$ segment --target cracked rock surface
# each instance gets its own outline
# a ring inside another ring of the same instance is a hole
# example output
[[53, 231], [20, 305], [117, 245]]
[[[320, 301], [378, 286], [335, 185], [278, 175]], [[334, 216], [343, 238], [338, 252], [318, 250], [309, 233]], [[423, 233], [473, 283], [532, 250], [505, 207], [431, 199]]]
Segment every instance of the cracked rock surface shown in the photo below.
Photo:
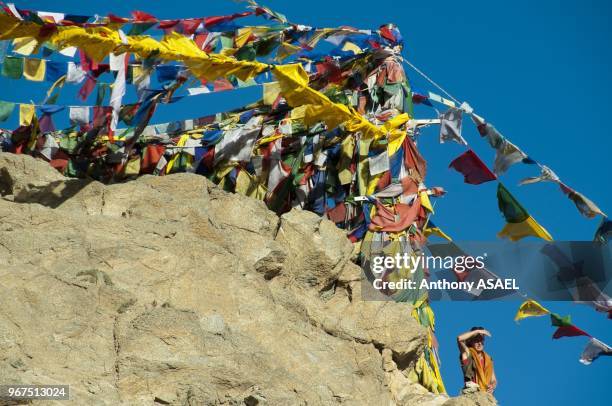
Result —
[[362, 302], [359, 268], [351, 262], [352, 245], [333, 224], [308, 211], [294, 210], [279, 218], [261, 202], [220, 190], [201, 175], [179, 174], [162, 177], [144, 176], [129, 183], [106, 185], [93, 181], [63, 178], [44, 161], [0, 152], [0, 383], [70, 384], [72, 405], [265, 405], [491, 405], [495, 399], [483, 394], [457, 398], [429, 394], [423, 387], [408, 380], [407, 371], [423, 350], [427, 333], [411, 318], [409, 305], [390, 302]]

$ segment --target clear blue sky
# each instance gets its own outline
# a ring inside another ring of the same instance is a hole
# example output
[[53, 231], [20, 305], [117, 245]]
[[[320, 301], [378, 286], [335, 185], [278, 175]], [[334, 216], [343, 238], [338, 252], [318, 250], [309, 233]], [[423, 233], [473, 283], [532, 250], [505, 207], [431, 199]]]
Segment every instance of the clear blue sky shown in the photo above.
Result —
[[[392, 22], [398, 24], [406, 43], [404, 55], [459, 99], [467, 101], [503, 134], [540, 162], [554, 169], [563, 181], [589, 197], [605, 211], [612, 211], [608, 157], [612, 148], [609, 120], [611, 108], [612, 77], [611, 33], [612, 5], [606, 0], [555, 0], [496, 2], [482, 0], [461, 2], [329, 0], [289, 1], [269, 0], [262, 3], [284, 14], [292, 21], [319, 27], [346, 25], [362, 28], [377, 28], [381, 23]], [[518, 327], [512, 320], [519, 302], [471, 303], [446, 302], [433, 304], [437, 317], [443, 376], [450, 394], [457, 394], [462, 382], [455, 336], [474, 325], [485, 325], [494, 335], [485, 345], [495, 361], [499, 386], [496, 396], [503, 405], [606, 405], [611, 402], [605, 394], [612, 370], [612, 358], [600, 359], [590, 366], [579, 364], [578, 358], [586, 342], [584, 337], [551, 340], [553, 330], [547, 318], [527, 319]], [[464, 150], [458, 145], [438, 145], [434, 131], [421, 136], [419, 146], [429, 163], [428, 186], [444, 186], [450, 193], [437, 203], [435, 222], [457, 241], [492, 240], [504, 224], [497, 207], [494, 182], [478, 186], [464, 185], [460, 175], [447, 169], [448, 163]], [[502, 180], [529, 212], [558, 240], [590, 240], [599, 221], [582, 218], [571, 202], [551, 183], [517, 187], [518, 178], [536, 175], [534, 167], [515, 165]], [[71, 0], [17, 2], [24, 8], [80, 14], [108, 14], [128, 15], [131, 10], [139, 9], [163, 18], [215, 15], [243, 10], [241, 5], [228, 1], [120, 1], [90, 2]], [[173, 118], [190, 118], [243, 105], [260, 97], [259, 89], [247, 89], [237, 92], [200, 96], [160, 108], [153, 122], [163, 122]], [[575, 324], [607, 343], [612, 345], [611, 321], [587, 307], [558, 302], [544, 304], [552, 310], [564, 314], [571, 313]], [[11, 93], [3, 92], [2, 98], [13, 101], [41, 100], [46, 85], [14, 82], [10, 83]], [[494, 155], [467, 120], [463, 135], [486, 163], [492, 164]], [[407, 71], [414, 85], [426, 90], [433, 90], [413, 72]], [[419, 110], [422, 116], [433, 116], [432, 110]], [[7, 89], [8, 81], [0, 77], [1, 88]]]

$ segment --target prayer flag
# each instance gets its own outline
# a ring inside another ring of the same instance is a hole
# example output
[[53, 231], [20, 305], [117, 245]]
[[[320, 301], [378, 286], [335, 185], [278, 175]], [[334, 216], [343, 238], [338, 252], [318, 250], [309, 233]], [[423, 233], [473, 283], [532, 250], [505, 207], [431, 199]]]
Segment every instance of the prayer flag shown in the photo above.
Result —
[[13, 112], [15, 107], [15, 103], [4, 101], [0, 101], [0, 122], [6, 121], [10, 116]]
[[69, 118], [71, 123], [78, 124], [82, 126], [88, 125], [90, 121], [90, 108], [87, 106], [83, 106], [81, 107], [70, 107], [69, 114]]
[[536, 177], [531, 177], [525, 178], [518, 183], [521, 185], [536, 183], [544, 181], [557, 182], [555, 183], [561, 182], [559, 178], [551, 169], [547, 167], [542, 165], [541, 168], [541, 174]]
[[512, 164], [525, 160], [528, 156], [524, 153], [517, 147], [504, 138], [498, 148], [496, 148], [496, 155], [494, 165], [494, 172], [499, 175], [505, 173]]
[[45, 80], [50, 82], [54, 82], [63, 76], [67, 74], [68, 70], [68, 64], [64, 62], [46, 61]]
[[454, 141], [467, 146], [467, 143], [461, 135], [462, 117], [462, 110], [455, 108], [449, 108], [446, 112], [440, 115], [440, 128], [439, 139], [441, 144], [447, 141]]
[[489, 169], [479, 157], [470, 149], [452, 161], [449, 166], [464, 175], [464, 182], [470, 184], [476, 185], [497, 179], [496, 175], [492, 172]]
[[9, 78], [14, 79], [20, 79], [23, 75], [23, 63], [24, 59], [21, 57], [10, 56], [6, 56], [3, 62], [2, 67], [2, 75]]
[[607, 216], [597, 207], [597, 205], [585, 196], [562, 183], [560, 183], [560, 187], [563, 193], [567, 195], [574, 203], [582, 215], [588, 218], [592, 218], [598, 215], [605, 217]]
[[502, 184], [499, 182], [497, 194], [499, 208], [507, 222], [506, 226], [497, 234], [501, 238], [508, 238], [512, 241], [517, 241], [528, 236], [533, 236], [541, 238], [548, 241], [552, 241], [552, 237], [541, 225], [536, 222]]
[[557, 328], [557, 329], [553, 335], [553, 339], [558, 339], [562, 337], [571, 337], [584, 335], [585, 336], [592, 337], [584, 331], [573, 325], [568, 326], [564, 325]]
[[19, 125], [22, 126], [26, 126], [30, 125], [35, 114], [35, 106], [30, 104], [20, 104], [19, 107]]
[[585, 365], [589, 365], [600, 356], [612, 356], [612, 347], [611, 347], [595, 338], [591, 338], [582, 353], [579, 361]]
[[549, 311], [542, 306], [537, 302], [533, 300], [527, 300], [521, 304], [517, 313], [515, 317], [515, 321], [517, 322], [525, 318], [530, 317], [534, 317], [543, 316], [550, 313]]
[[26, 58], [24, 61], [24, 77], [29, 80], [34, 81], [43, 81], [45, 77], [46, 67], [46, 61], [43, 59], [38, 59]]

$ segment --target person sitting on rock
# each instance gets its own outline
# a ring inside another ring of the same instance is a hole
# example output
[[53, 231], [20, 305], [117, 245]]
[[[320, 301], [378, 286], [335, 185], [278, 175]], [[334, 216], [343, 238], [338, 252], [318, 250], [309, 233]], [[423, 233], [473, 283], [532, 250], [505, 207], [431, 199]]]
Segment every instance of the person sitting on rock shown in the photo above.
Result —
[[457, 337], [457, 341], [459, 348], [461, 365], [464, 376], [464, 393], [474, 392], [480, 390], [492, 393], [497, 386], [497, 382], [494, 370], [492, 358], [484, 351], [484, 340], [485, 336], [491, 337], [490, 333], [482, 327], [472, 327], [471, 330], [462, 334]]

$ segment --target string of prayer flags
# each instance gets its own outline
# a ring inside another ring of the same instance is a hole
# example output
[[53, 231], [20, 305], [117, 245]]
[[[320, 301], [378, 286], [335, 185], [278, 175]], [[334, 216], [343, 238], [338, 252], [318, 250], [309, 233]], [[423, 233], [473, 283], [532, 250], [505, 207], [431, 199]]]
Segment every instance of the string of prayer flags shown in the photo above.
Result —
[[536, 177], [530, 177], [523, 179], [520, 183], [520, 185], [531, 184], [546, 181], [557, 183], [562, 191], [576, 206], [581, 214], [588, 218], [592, 218], [599, 215], [606, 217], [605, 213], [593, 202], [582, 194], [565, 185], [555, 173], [549, 168], [541, 164], [541, 174]]
[[[360, 30], [348, 27], [316, 28], [290, 23], [281, 15], [249, 1], [252, 12], [188, 19], [164, 20], [138, 10], [128, 19], [109, 14], [92, 25], [65, 15], [35, 14], [39, 17], [25, 22], [16, 9], [0, 10], [0, 39], [26, 38], [18, 49], [42, 52], [41, 62], [26, 62], [29, 58], [11, 56], [1, 71], [11, 77], [54, 82], [42, 106], [0, 103], [7, 115], [18, 105], [22, 122], [30, 125], [2, 135], [2, 150], [38, 155], [67, 176], [84, 176], [105, 182], [121, 181], [143, 174], [163, 175], [188, 171], [208, 177], [224, 189], [260, 199], [279, 215], [297, 206], [334, 220], [352, 242], [390, 239], [406, 241], [401, 249], [411, 253], [423, 251], [429, 234], [451, 239], [431, 222], [434, 205], [431, 200], [444, 194], [442, 188], [426, 186], [426, 162], [416, 146], [421, 127], [440, 123], [440, 141], [467, 145], [461, 133], [463, 114], [472, 114], [470, 107], [427, 91], [421, 102], [435, 101], [450, 108], [434, 119], [414, 120], [412, 104], [420, 99], [411, 89], [401, 63], [402, 37], [396, 26], [387, 23], [376, 30]], [[165, 123], [149, 124], [158, 104], [180, 99], [184, 84], [189, 95], [233, 89], [263, 83], [263, 100], [229, 112]], [[413, 300], [406, 290], [392, 293], [392, 300], [413, 302], [413, 316], [428, 330], [427, 348], [412, 372], [430, 392], [445, 393], [435, 349], [434, 320], [426, 291]], [[492, 128], [485, 126], [489, 141], [498, 151], [493, 172], [470, 150], [452, 162], [450, 166], [464, 175], [466, 183], [477, 184], [491, 181], [518, 160], [531, 161]], [[514, 241], [529, 235], [552, 239], [500, 184], [498, 202], [508, 224], [500, 234]], [[65, 83], [81, 83], [79, 95], [84, 100], [97, 88], [96, 106], [66, 106], [72, 126], [56, 131], [50, 116], [63, 106], [55, 107], [59, 91]], [[254, 12], [275, 22], [270, 26], [242, 26], [226, 23]], [[48, 59], [56, 50], [77, 59], [67, 64]], [[138, 99], [124, 103], [127, 82], [135, 84]], [[153, 27], [164, 30], [163, 38], [142, 34]], [[330, 51], [322, 53], [316, 47], [323, 40]], [[115, 75], [112, 89], [102, 75]], [[120, 118], [128, 128], [115, 128]], [[110, 107], [103, 104], [108, 93], [111, 97]]]
[[551, 235], [532, 217], [528, 213], [501, 183], [499, 183], [497, 193], [499, 208], [503, 215], [507, 223], [504, 227], [497, 235], [501, 238], [508, 238], [512, 241], [517, 241], [528, 236], [538, 237], [548, 241], [552, 241]]
[[217, 24], [228, 22], [241, 18], [253, 15], [264, 15], [264, 17], [270, 17], [269, 13], [274, 13], [265, 8], [259, 7], [258, 12], [252, 11], [237, 13], [226, 16], [217, 16], [194, 18], [188, 18], [172, 20], [161, 20], [152, 15], [142, 11], [133, 11], [131, 17], [132, 18], [120, 17], [110, 12], [107, 16], [88, 16], [42, 11], [11, 8], [10, 3], [6, 10], [14, 17], [22, 19], [22, 14], [27, 15], [30, 22], [39, 22], [51, 27], [58, 28], [64, 26], [84, 26], [90, 23], [95, 23], [96, 26], [107, 26], [120, 27], [124, 25], [131, 24], [134, 26], [132, 34], [137, 35], [142, 33], [148, 29], [157, 26], [158, 29], [167, 30], [175, 30], [180, 31], [188, 35], [192, 35], [201, 23], [204, 27], [209, 28]]
[[596, 359], [601, 356], [608, 356], [612, 355], [612, 348], [571, 323], [571, 316], [562, 317], [555, 313], [552, 313], [537, 302], [531, 299], [522, 303], [515, 317], [515, 322], [528, 317], [536, 317], [550, 314], [551, 322], [552, 326], [557, 327], [552, 338], [557, 339], [564, 337], [572, 337], [585, 336], [590, 338], [580, 357], [579, 361], [585, 365], [589, 365]]
[[540, 168], [541, 172], [539, 176], [526, 178], [520, 181], [520, 185], [530, 184], [548, 181], [559, 184], [561, 191], [573, 201], [581, 214], [588, 218], [592, 218], [598, 215], [606, 216], [600, 208], [593, 202], [585, 196], [564, 184], [554, 172], [549, 168], [534, 161], [515, 145], [502, 136], [495, 128], [480, 117], [475, 114], [471, 114], [472, 118], [478, 129], [481, 136], [486, 137], [489, 143], [496, 151], [494, 170], [495, 174], [499, 175], [507, 171], [510, 166], [516, 163], [521, 162], [529, 164], [537, 164]]
[[[592, 218], [598, 215], [606, 216], [604, 212], [593, 202], [585, 196], [562, 183], [558, 176], [549, 168], [534, 161], [519, 148], [504, 137], [490, 124], [469, 109], [469, 113], [477, 127], [481, 136], [486, 138], [489, 143], [496, 151], [494, 166], [494, 175], [500, 175], [504, 173], [514, 164], [520, 162], [528, 164], [537, 164], [542, 171], [539, 176], [525, 178], [518, 184], [523, 185], [547, 181], [558, 183], [561, 189], [575, 204], [581, 214], [588, 218]], [[458, 138], [457, 120], [448, 120], [447, 117], [453, 117], [452, 112], [455, 108], [451, 107], [448, 111], [440, 116], [441, 122], [440, 143], [448, 139], [453, 139], [460, 143], [464, 143]], [[464, 172], [459, 168], [464, 164], [469, 168], [475, 165], [474, 161], [483, 162], [472, 152], [468, 152], [451, 163], [451, 167], [455, 167], [458, 171], [464, 174], [466, 184], [470, 182], [466, 174], [469, 169]], [[429, 100], [442, 102], [442, 97], [438, 96], [432, 97], [431, 91], [428, 96], [413, 91], [413, 102], [418, 103], [424, 103], [430, 105]], [[463, 110], [463, 105], [460, 109], [456, 109], [460, 112]], [[491, 172], [487, 169], [482, 169], [486, 172]]]

